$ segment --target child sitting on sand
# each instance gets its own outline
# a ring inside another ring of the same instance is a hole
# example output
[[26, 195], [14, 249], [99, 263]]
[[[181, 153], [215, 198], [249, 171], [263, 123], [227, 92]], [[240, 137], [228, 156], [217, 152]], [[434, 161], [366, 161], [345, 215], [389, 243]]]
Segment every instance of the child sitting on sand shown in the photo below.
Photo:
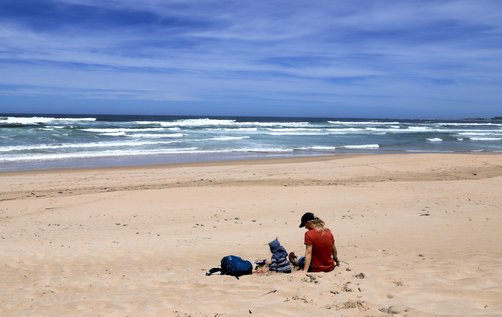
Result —
[[282, 273], [291, 273], [291, 269], [290, 265], [288, 261], [288, 254], [286, 250], [280, 243], [277, 238], [269, 243], [270, 250], [272, 254], [269, 270]]

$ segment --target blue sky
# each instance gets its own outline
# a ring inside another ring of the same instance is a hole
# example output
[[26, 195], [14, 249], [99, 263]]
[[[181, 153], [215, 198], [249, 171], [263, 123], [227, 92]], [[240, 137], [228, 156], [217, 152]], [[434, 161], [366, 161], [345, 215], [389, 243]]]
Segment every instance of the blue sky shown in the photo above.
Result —
[[502, 1], [477, 0], [467, 1], [431, 1], [427, 0], [403, 1], [322, 1], [264, 1], [188, 0], [172, 1], [150, 0], [1, 0], [0, 5], [0, 112], [221, 115], [435, 118], [489, 117], [502, 115]]

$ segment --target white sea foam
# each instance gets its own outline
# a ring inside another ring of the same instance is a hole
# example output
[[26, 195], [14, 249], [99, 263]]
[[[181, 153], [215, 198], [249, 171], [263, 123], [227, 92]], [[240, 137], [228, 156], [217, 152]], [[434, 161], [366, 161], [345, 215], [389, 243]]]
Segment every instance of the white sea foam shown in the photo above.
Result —
[[427, 132], [435, 130], [429, 127], [419, 126], [410, 126], [405, 129], [406, 132], [412, 131], [415, 132]]
[[379, 149], [380, 146], [377, 144], [367, 144], [363, 145], [348, 145], [342, 146], [342, 148], [349, 149]]
[[293, 149], [270, 148], [259, 147], [255, 148], [244, 148], [220, 150], [202, 150], [195, 147], [191, 147], [189, 148], [166, 149], [118, 150], [114, 150], [95, 152], [88, 151], [86, 152], [61, 153], [41, 154], [37, 154], [7, 155], [0, 158], [0, 162], [42, 161], [68, 159], [104, 158], [108, 157], [131, 156], [160, 155], [179, 154], [229, 153], [270, 153], [274, 153], [278, 154], [283, 153], [289, 153], [293, 152]]
[[166, 149], [144, 150], [116, 150], [96, 152], [84, 152], [40, 154], [27, 154], [1, 157], [0, 162], [34, 161], [58, 160], [65, 159], [72, 159], [95, 158], [106, 157], [129, 156], [154, 155], [171, 154], [196, 153], [197, 147], [192, 147], [190, 148]]
[[502, 138], [490, 137], [470, 137], [469, 139], [473, 141], [501, 141], [502, 139]]
[[325, 131], [332, 132], [337, 132], [335, 133], [344, 132], [344, 133], [351, 132], [364, 132], [362, 133], [369, 131], [363, 128], [327, 128], [329, 129], [325, 129]]
[[233, 152], [239, 152], [258, 153], [289, 153], [294, 151], [293, 149], [285, 148], [262, 148], [259, 147], [255, 148], [249, 148], [235, 149], [230, 151]]
[[463, 141], [465, 139], [463, 138], [457, 138], [458, 141]]
[[427, 138], [427, 141], [432, 142], [441, 142], [444, 141], [440, 138]]
[[338, 132], [332, 131], [334, 132], [329, 132], [330, 135], [346, 135], [350, 133], [348, 132]]
[[100, 133], [100, 135], [107, 136], [124, 136], [127, 134], [124, 132], [109, 132], [107, 133]]
[[413, 126], [406, 128], [390, 128], [376, 127], [354, 128], [334, 128], [324, 129], [334, 134], [346, 133], [361, 134], [370, 134], [375, 135], [379, 134], [396, 133], [413, 133], [436, 132], [450, 132], [443, 130], [438, 129], [434, 129], [427, 127], [419, 127]]
[[400, 124], [400, 122], [391, 122], [373, 121], [329, 121], [327, 122], [331, 124], [342, 125], [393, 125]]
[[462, 132], [458, 133], [458, 135], [467, 136], [485, 136], [498, 135], [502, 135], [502, 131], [498, 130], [488, 130], [490, 131], [486, 131], [480, 132], [479, 131], [473, 132]]
[[81, 129], [81, 131], [91, 132], [98, 133], [103, 133], [130, 132], [145, 132], [160, 131], [164, 131], [167, 129], [161, 128], [88, 128], [84, 129]]
[[312, 125], [308, 122], [236, 122], [235, 124], [236, 126], [245, 127], [308, 127]]
[[215, 127], [219, 126], [226, 127], [270, 127], [276, 126], [291, 127], [306, 127], [311, 124], [308, 122], [238, 122], [235, 120], [211, 119], [206, 118], [204, 119], [186, 119], [171, 121], [134, 121], [138, 124], [149, 125], [159, 125], [165, 127]]
[[319, 132], [323, 131], [322, 129], [314, 128], [267, 128], [268, 131], [277, 132]]
[[65, 118], [43, 117], [0, 117], [0, 124], [19, 125], [30, 125], [43, 124], [61, 122], [67, 122], [88, 121], [96, 121], [96, 118]]
[[239, 140], [251, 138], [248, 136], [218, 136], [220, 137], [215, 137], [210, 139], [210, 140], [221, 141]]
[[307, 136], [324, 135], [328, 135], [332, 133], [322, 132], [267, 132], [263, 134], [277, 136]]
[[301, 150], [302, 150], [309, 151], [307, 150], [322, 151], [335, 151], [336, 147], [334, 146], [310, 146], [308, 147], [301, 147], [296, 149]]
[[74, 144], [70, 143], [64, 144], [50, 144], [36, 145], [12, 146], [0, 147], [0, 152], [28, 151], [39, 150], [51, 150], [68, 149], [75, 148], [79, 149], [86, 148], [99, 148], [122, 147], [138, 147], [146, 145], [163, 145], [167, 144], [178, 143], [182, 141], [111, 141], [109, 142], [100, 142], [78, 143]]
[[130, 137], [137, 138], [182, 138], [184, 135], [181, 133], [175, 133], [171, 134], [131, 134], [127, 135]]
[[236, 121], [234, 120], [210, 119], [207, 118], [203, 119], [185, 119], [173, 121], [136, 121], [137, 124], [160, 125], [164, 127], [192, 127], [209, 126], [213, 126], [230, 125]]
[[455, 153], [455, 151], [447, 150], [405, 150], [405, 152], [416, 153]]
[[458, 123], [460, 122], [453, 123], [441, 122], [439, 123], [434, 123], [435, 125], [442, 126], [502, 126], [502, 124], [489, 122], [483, 123]]
[[258, 130], [259, 129], [255, 127], [253, 128], [226, 128], [220, 130], [231, 132], [253, 132]]

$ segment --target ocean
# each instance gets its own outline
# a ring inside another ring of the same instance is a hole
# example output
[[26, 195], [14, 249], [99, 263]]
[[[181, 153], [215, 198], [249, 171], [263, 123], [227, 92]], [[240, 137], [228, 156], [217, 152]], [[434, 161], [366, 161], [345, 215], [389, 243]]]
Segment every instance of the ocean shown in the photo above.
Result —
[[300, 118], [222, 117], [129, 116], [115, 115], [0, 115], [0, 171], [10, 171], [64, 168], [125, 166], [172, 163], [201, 162], [224, 160], [331, 155], [357, 153], [443, 153], [466, 152], [502, 152], [502, 120], [461, 120], [457, 121], [435, 120]]

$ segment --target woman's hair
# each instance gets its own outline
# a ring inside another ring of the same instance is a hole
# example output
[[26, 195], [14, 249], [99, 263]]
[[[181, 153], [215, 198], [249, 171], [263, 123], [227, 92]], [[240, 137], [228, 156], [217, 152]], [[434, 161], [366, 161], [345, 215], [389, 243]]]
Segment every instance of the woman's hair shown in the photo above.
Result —
[[324, 231], [328, 228], [325, 227], [325, 222], [319, 218], [317, 216], [316, 218], [310, 221], [313, 226], [320, 230]]

